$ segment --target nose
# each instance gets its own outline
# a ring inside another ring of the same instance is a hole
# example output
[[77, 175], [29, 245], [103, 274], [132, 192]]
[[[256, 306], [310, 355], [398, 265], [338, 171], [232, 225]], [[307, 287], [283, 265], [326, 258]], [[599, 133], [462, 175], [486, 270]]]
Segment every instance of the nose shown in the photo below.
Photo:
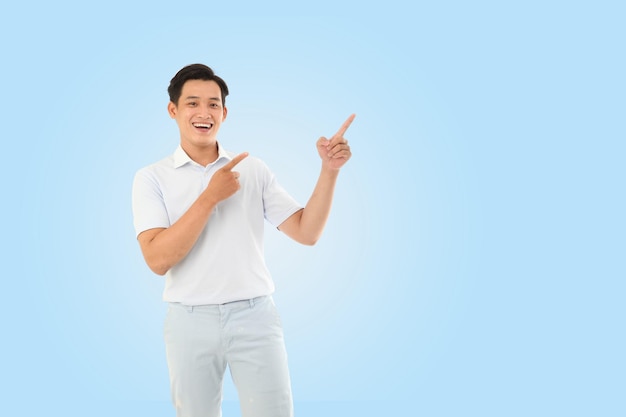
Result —
[[209, 119], [211, 117], [211, 113], [209, 107], [205, 105], [201, 106], [200, 107], [200, 111], [199, 113], [200, 117]]

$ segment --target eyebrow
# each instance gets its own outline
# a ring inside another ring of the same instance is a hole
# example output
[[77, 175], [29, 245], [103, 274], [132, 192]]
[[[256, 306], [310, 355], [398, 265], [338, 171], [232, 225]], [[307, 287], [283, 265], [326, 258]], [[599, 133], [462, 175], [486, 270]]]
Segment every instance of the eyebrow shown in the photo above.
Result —
[[[189, 96], [185, 98], [185, 100], [200, 99], [202, 98], [198, 96]], [[220, 101], [222, 100], [218, 97], [212, 97], [208, 99], [214, 101]]]

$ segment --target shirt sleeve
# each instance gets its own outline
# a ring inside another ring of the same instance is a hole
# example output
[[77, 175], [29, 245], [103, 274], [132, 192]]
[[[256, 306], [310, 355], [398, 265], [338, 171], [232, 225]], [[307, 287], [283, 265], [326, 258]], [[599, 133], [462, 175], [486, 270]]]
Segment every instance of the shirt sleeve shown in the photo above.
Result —
[[278, 182], [273, 174], [268, 167], [264, 165], [265, 171], [265, 182], [263, 192], [263, 198], [264, 216], [266, 220], [275, 227], [277, 227], [297, 211], [303, 208]]
[[155, 177], [151, 175], [148, 169], [141, 169], [135, 176], [132, 191], [132, 200], [133, 220], [136, 236], [146, 230], [157, 228], [166, 228], [170, 226], [169, 218], [160, 187]]

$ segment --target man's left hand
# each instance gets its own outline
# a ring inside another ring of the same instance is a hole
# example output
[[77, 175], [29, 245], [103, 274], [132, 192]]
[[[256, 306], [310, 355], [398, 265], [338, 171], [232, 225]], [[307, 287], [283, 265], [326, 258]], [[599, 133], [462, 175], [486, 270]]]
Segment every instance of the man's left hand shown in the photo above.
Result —
[[343, 136], [356, 116], [355, 114], [352, 114], [343, 124], [336, 134], [329, 139], [322, 137], [317, 141], [317, 149], [322, 161], [323, 166], [333, 170], [339, 170], [351, 157], [350, 147], [347, 140]]

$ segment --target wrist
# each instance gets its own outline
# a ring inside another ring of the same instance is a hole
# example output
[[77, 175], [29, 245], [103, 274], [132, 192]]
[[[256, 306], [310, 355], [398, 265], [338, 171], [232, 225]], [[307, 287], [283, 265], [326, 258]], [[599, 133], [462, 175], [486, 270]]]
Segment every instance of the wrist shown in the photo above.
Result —
[[206, 188], [202, 194], [201, 194], [199, 199], [204, 207], [208, 210], [211, 211], [219, 202], [213, 194], [207, 189]]
[[339, 174], [340, 168], [336, 168], [330, 167], [325, 164], [322, 164], [321, 171], [321, 175], [328, 178], [335, 179], [337, 178]]

